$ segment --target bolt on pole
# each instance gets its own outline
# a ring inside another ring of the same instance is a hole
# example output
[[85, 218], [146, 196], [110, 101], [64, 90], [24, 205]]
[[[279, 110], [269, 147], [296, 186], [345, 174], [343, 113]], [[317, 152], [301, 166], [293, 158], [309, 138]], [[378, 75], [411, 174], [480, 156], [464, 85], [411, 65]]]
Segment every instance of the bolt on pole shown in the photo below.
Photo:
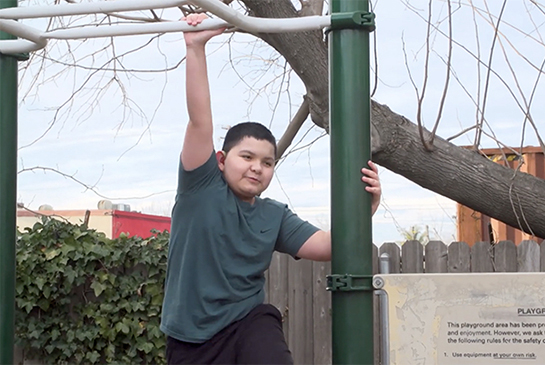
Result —
[[374, 17], [368, 11], [370, 3], [366, 0], [332, 0], [332, 26], [328, 34], [329, 39], [330, 95], [331, 187], [332, 274], [328, 279], [329, 290], [332, 290], [332, 331], [333, 343], [332, 350], [333, 364], [374, 364], [373, 321], [372, 257], [371, 195], [365, 191], [361, 170], [371, 158], [370, 127], [371, 106], [370, 99], [369, 53], [369, 32], [374, 30]]

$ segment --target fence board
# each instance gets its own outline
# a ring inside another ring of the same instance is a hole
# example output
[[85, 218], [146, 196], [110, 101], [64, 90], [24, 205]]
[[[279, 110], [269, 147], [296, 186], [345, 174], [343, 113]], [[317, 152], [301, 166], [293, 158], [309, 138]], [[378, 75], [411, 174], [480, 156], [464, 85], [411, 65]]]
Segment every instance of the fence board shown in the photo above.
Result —
[[424, 273], [423, 260], [423, 246], [419, 241], [411, 240], [404, 243], [402, 247], [402, 253], [401, 268], [403, 273]]
[[542, 272], [545, 271], [545, 240], [541, 242], [540, 247], [540, 267]]
[[373, 275], [379, 273], [379, 266], [380, 262], [379, 261], [378, 248], [374, 243], [372, 246], [372, 258], [373, 256], [372, 263], [372, 271]]
[[517, 272], [517, 249], [514, 243], [511, 241], [504, 240], [495, 245], [494, 252], [494, 256], [495, 272]]
[[313, 360], [313, 303], [312, 305], [313, 294], [312, 261], [306, 260], [290, 260], [288, 263], [288, 270], [290, 278], [288, 284], [289, 296], [288, 300], [289, 326], [289, 336], [288, 343], [293, 355], [294, 364], [310, 364]]
[[535, 241], [527, 240], [523, 240], [517, 248], [517, 254], [518, 272], [540, 272], [540, 249], [538, 245]]
[[272, 259], [268, 272], [268, 278], [269, 282], [268, 286], [269, 290], [268, 297], [268, 302], [278, 308], [282, 315], [283, 321], [283, 329], [287, 342], [289, 338], [289, 331], [288, 300], [289, 295], [288, 286], [289, 279], [288, 272], [288, 260], [294, 260], [287, 255], [286, 255], [275, 252]]
[[267, 303], [269, 303], [269, 292], [271, 291], [269, 287], [270, 283], [269, 276], [270, 270], [266, 270], [264, 274], [265, 280], [264, 288], [265, 292], [264, 302]]
[[452, 242], [448, 248], [448, 273], [465, 273], [470, 272], [470, 249], [466, 242]]
[[471, 253], [471, 272], [493, 272], [494, 270], [493, 260], [494, 250], [494, 246], [487, 242], [481, 241], [474, 244], [470, 249]]
[[439, 241], [429, 241], [425, 247], [425, 273], [447, 273], [447, 246], [443, 242]]
[[379, 256], [386, 252], [389, 256], [389, 273], [400, 273], [400, 265], [401, 261], [400, 256], [400, 249], [398, 245], [394, 242], [388, 242], [380, 246], [379, 252]]
[[331, 265], [329, 262], [325, 263], [321, 262], [313, 262], [313, 335], [314, 339], [313, 344], [313, 360], [312, 364], [331, 364], [332, 355], [331, 352], [332, 327], [331, 314], [331, 294], [326, 291], [327, 282], [326, 281], [326, 275], [330, 274], [331, 270]]

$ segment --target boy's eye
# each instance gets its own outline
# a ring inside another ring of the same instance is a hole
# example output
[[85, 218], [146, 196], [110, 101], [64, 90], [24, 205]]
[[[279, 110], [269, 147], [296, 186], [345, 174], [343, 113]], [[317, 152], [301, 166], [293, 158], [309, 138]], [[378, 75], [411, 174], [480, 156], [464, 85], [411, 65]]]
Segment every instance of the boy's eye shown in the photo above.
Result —
[[248, 160], [252, 158], [248, 155], [243, 155], [242, 158], [246, 160]]
[[272, 166], [272, 163], [270, 162], [265, 162], [265, 164], [264, 162], [265, 166], [270, 167]]

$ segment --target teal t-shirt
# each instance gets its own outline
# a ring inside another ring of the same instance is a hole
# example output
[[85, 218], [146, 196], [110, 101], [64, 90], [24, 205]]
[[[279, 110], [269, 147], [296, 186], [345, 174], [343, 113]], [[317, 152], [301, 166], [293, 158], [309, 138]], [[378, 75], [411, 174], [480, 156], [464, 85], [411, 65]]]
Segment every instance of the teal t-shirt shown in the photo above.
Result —
[[283, 204], [268, 198], [262, 199], [257, 196], [253, 205], [237, 198], [224, 180], [213, 153], [205, 164], [192, 171], [186, 171], [180, 165], [177, 195], [173, 210], [162, 316], [160, 328], [165, 334], [181, 341], [201, 343], [209, 339], [229, 324], [242, 318], [256, 306], [264, 302], [264, 273], [269, 267], [274, 250], [295, 256], [303, 244], [318, 228], [302, 220]]

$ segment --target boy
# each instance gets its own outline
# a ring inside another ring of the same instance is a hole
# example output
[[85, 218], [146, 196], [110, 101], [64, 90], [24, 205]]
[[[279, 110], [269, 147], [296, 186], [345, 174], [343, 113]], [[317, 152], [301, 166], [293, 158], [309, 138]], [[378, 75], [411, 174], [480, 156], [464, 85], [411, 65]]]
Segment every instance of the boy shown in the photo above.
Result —
[[[284, 339], [280, 313], [274, 306], [264, 304], [264, 272], [269, 265], [274, 250], [299, 258], [324, 261], [331, 258], [331, 235], [296, 217], [284, 204], [259, 196], [268, 186], [273, 176], [276, 153], [276, 142], [269, 129], [257, 123], [240, 123], [227, 132], [222, 150], [214, 154], [213, 141], [213, 129], [205, 51], [205, 43], [223, 30], [184, 33], [187, 50], [186, 63], [186, 89], [189, 120], [182, 150], [177, 194], [172, 216], [172, 224], [161, 328], [167, 336], [167, 360], [169, 364], [294, 364]], [[380, 198], [380, 186], [376, 166], [369, 161], [370, 169], [362, 169], [366, 190], [373, 195], [373, 213], [377, 209]], [[202, 14], [194, 14], [185, 19], [189, 25], [198, 25], [206, 16]]]

